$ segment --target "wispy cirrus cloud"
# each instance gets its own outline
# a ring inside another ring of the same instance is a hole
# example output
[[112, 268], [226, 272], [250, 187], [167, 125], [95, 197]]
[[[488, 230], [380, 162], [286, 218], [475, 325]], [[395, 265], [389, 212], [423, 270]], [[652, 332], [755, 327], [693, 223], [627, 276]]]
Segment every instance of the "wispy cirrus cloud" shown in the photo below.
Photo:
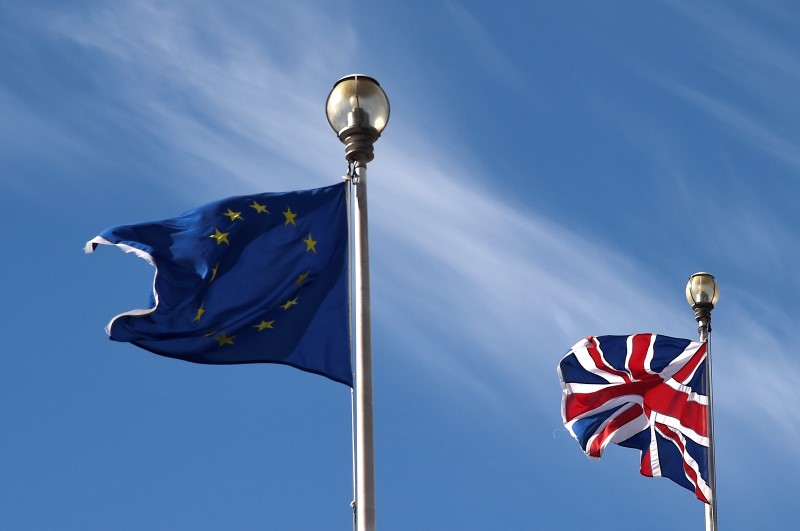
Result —
[[[481, 169], [462, 162], [454, 150], [427, 148], [399, 129], [378, 144], [379, 158], [372, 167], [381, 177], [370, 180], [371, 206], [376, 324], [392, 333], [392, 352], [403, 353], [426, 374], [448, 386], [477, 392], [501, 412], [512, 402], [541, 403], [547, 411], [558, 406], [541, 398], [558, 392], [554, 368], [561, 354], [582, 335], [652, 331], [681, 336], [693, 328], [679, 289], [658, 289], [659, 280], [650, 275], [634, 256], [613, 251], [536, 213], [512, 208], [482, 183]], [[133, 120], [187, 163], [230, 176], [227, 186], [297, 188], [324, 183], [296, 173], [317, 174], [332, 159], [341, 160], [341, 151], [320, 115], [332, 71], [341, 71], [341, 48], [360, 46], [355, 34], [340, 35], [344, 25], [330, 22], [335, 13], [276, 6], [265, 21], [275, 33], [264, 33], [226, 23], [224, 13], [136, 3], [110, 11], [96, 11], [80, 17], [55, 18], [53, 24], [60, 34], [114, 63], [108, 82]], [[749, 353], [766, 343], [777, 345], [790, 336], [791, 323], [778, 322], [774, 331], [742, 325], [730, 343], [720, 342], [733, 361], [717, 372], [729, 406], [722, 411], [745, 419], [773, 407], [776, 397], [755, 387], [731, 393], [735, 383], [753, 369]], [[684, 97], [779, 151], [788, 151], [766, 127], [759, 128], [755, 119], [692, 90], [675, 87]], [[485, 61], [512, 77], [513, 70], [470, 14], [448, 4], [462, 28], [473, 35]], [[787, 356], [766, 378], [784, 394], [780, 401], [800, 400], [789, 376], [800, 367]], [[288, 36], [278, 22], [283, 16], [303, 20], [304, 37]], [[732, 302], [729, 311], [738, 325], [752, 318], [746, 306]], [[204, 195], [197, 190], [215, 185], [198, 176], [196, 186], [181, 185], [188, 195]], [[337, 54], [329, 51], [327, 35], [337, 32]]]
[[786, 46], [786, 36], [794, 36], [795, 28], [785, 24], [787, 14], [766, 4], [746, 5], [739, 9], [723, 4], [709, 5], [705, 4], [671, 3], [670, 7], [701, 28], [694, 44], [699, 52], [696, 58], [724, 82], [720, 85], [702, 87], [689, 82], [666, 77], [656, 72], [649, 73], [658, 83], [715, 119], [723, 126], [722, 130], [732, 135], [748, 146], [754, 146], [786, 164], [794, 171], [800, 170], [800, 158], [797, 154], [800, 140], [795, 124], [800, 113], [800, 105], [796, 97], [796, 88], [800, 83], [800, 59], [794, 51]]
[[[776, 129], [774, 120], [767, 121], [762, 114], [743, 110], [741, 106], [729, 104], [720, 98], [714, 97], [700, 90], [674, 82], [663, 80], [663, 85], [711, 116], [724, 125], [725, 129], [746, 144], [758, 146], [772, 156], [783, 161], [795, 170], [800, 169], [800, 156], [797, 151], [800, 146], [799, 139], [793, 139], [793, 133], [787, 136], [782, 127]], [[769, 99], [769, 93], [762, 96]]]
[[504, 53], [495, 41], [495, 37], [490, 34], [478, 18], [464, 6], [445, 0], [444, 4], [461, 35], [463, 44], [486, 70], [500, 78], [504, 83], [518, 86], [521, 81], [518, 70], [505, 52]]
[[[354, 45], [354, 37], [345, 24], [335, 25], [336, 12], [324, 13], [301, 4], [246, 12], [254, 27], [245, 32], [219, 6], [191, 7], [180, 4], [157, 4], [135, 2], [48, 17], [53, 28], [66, 38], [100, 54], [111, 63], [99, 83], [107, 84], [114, 94], [106, 104], [122, 106], [129, 119], [197, 166], [211, 165], [217, 172], [232, 173], [239, 179], [257, 186], [265, 185], [265, 167], [296, 176], [298, 188], [314, 182], [296, 173], [299, 166], [305, 174], [319, 169], [330, 142], [330, 132], [323, 127], [322, 103], [331, 82], [329, 74]], [[271, 37], [263, 41], [252, 34], [255, 29]], [[330, 46], [332, 29], [336, 27], [336, 49]], [[305, 28], [301, 36], [295, 32], [298, 27]]]

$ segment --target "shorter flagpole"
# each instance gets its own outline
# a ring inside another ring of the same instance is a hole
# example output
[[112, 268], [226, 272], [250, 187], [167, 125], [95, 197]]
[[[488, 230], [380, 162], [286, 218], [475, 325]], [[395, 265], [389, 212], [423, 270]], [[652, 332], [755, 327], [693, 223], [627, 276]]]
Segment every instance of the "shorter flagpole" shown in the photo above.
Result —
[[711, 494], [711, 498], [705, 506], [705, 531], [717, 531], [717, 499], [715, 457], [715, 446], [713, 418], [712, 362], [710, 344], [711, 320], [711, 313], [719, 297], [719, 290], [714, 276], [707, 273], [700, 272], [691, 276], [686, 288], [687, 300], [695, 312], [695, 317], [698, 324], [698, 330], [700, 341], [706, 344], [706, 361], [705, 384], [708, 399], [707, 414], [707, 435], [709, 440], [708, 455], [708, 484]]
[[699, 326], [700, 341], [706, 344], [706, 368], [705, 383], [708, 397], [707, 420], [709, 444], [708, 455], [709, 485], [712, 494], [712, 498], [709, 503], [705, 505], [706, 527], [706, 531], [717, 531], [717, 498], [716, 487], [715, 454], [713, 414], [712, 364], [710, 342], [710, 322], [701, 322]]

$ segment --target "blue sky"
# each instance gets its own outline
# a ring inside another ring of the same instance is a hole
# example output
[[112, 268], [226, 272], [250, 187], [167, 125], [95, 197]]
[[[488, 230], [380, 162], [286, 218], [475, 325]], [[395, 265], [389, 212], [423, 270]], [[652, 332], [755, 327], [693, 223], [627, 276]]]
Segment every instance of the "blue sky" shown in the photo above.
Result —
[[694, 339], [697, 329], [682, 291], [690, 273], [713, 272], [722, 287], [713, 332], [719, 514], [722, 529], [791, 529], [800, 473], [799, 361], [794, 344], [800, 294], [797, 202], [800, 197], [800, 9], [791, 2], [312, 2], [4, 2], [0, 4], [0, 213], [5, 229], [2, 368], [0, 372], [0, 524], [16, 529], [349, 529], [351, 524], [350, 400], [348, 387], [280, 365], [209, 367], [163, 358], [107, 339], [102, 329], [113, 315], [147, 304], [153, 271], [144, 261], [109, 248], [85, 257], [82, 245], [107, 226], [171, 217], [197, 205], [230, 195], [309, 188], [336, 183], [345, 171], [343, 148], [325, 121], [324, 101], [335, 80], [354, 71], [377, 77], [391, 99], [392, 115], [369, 168], [375, 401], [377, 522], [381, 529], [701, 529], [703, 505], [668, 480], [640, 477], [636, 451], [610, 447], [601, 461], [589, 461], [561, 425], [557, 362], [575, 341], [588, 335], [654, 332]]

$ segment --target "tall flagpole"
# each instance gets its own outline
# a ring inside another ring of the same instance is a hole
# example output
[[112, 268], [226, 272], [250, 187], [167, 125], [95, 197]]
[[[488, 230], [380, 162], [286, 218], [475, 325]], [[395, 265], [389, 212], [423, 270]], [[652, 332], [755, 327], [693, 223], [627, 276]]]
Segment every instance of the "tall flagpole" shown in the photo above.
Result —
[[715, 466], [715, 445], [713, 419], [712, 363], [709, 337], [711, 330], [711, 313], [719, 297], [719, 289], [713, 275], [701, 272], [691, 276], [686, 287], [686, 296], [688, 301], [695, 313], [700, 341], [706, 344], [706, 362], [705, 385], [708, 399], [707, 414], [707, 435], [709, 440], [708, 455], [708, 485], [711, 492], [710, 503], [705, 504], [705, 515], [706, 531], [717, 531], [717, 496]]
[[353, 291], [352, 295], [355, 333], [355, 417], [356, 471], [355, 530], [360, 531], [375, 531], [374, 449], [371, 337], [370, 290], [368, 238], [367, 183], [367, 163], [374, 159], [373, 143], [378, 139], [389, 118], [389, 102], [377, 81], [372, 78], [361, 75], [350, 75], [337, 81], [328, 97], [326, 111], [329, 123], [345, 146], [346, 159], [353, 169], [348, 172], [354, 197], [351, 202], [353, 226]]
[[357, 160], [355, 164], [353, 184], [356, 198], [353, 202], [354, 216], [354, 305], [356, 329], [355, 359], [356, 367], [355, 382], [356, 404], [356, 458], [357, 476], [356, 527], [358, 531], [371, 531], [375, 529], [374, 460], [373, 402], [372, 385], [371, 328], [370, 292], [366, 166], [365, 162]]

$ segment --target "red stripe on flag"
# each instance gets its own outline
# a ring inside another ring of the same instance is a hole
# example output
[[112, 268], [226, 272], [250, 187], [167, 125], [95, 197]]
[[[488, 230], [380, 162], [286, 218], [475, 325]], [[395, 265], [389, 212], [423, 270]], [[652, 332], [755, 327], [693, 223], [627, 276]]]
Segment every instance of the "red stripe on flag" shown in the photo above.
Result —
[[701, 346], [690, 359], [673, 377], [676, 381], [685, 384], [691, 378], [698, 365], [700, 365], [705, 358], [708, 344], [704, 343]]
[[611, 385], [590, 393], [573, 393], [565, 396], [565, 405], [564, 410], [567, 423], [578, 416], [590, 413], [612, 400], [628, 395], [644, 397], [647, 392], [653, 387], [664, 383], [660, 378], [656, 377], [649, 381], [641, 381], [625, 384]]
[[642, 461], [640, 471], [642, 475], [649, 477], [653, 477], [652, 465], [651, 460], [651, 453], [650, 448], [643, 453], [642, 457]]
[[651, 375], [645, 368], [645, 362], [652, 338], [652, 334], [636, 334], [631, 337], [631, 351], [628, 360], [628, 368], [631, 374], [634, 379], [644, 379]]
[[586, 338], [590, 345], [587, 346], [587, 350], [595, 365], [597, 367], [608, 372], [616, 375], [622, 378], [627, 382], [631, 381], [630, 377], [626, 372], [618, 370], [606, 363], [597, 347], [598, 341], [596, 337], [592, 336]]
[[644, 397], [644, 403], [647, 408], [664, 415], [679, 420], [681, 425], [690, 429], [702, 436], [707, 436], [707, 407], [697, 402], [691, 401], [686, 393], [674, 389], [665, 384], [648, 389]]
[[588, 455], [600, 458], [605, 441], [615, 433], [619, 429], [640, 416], [643, 412], [641, 407], [637, 404], [633, 404], [627, 409], [611, 420], [605, 427], [592, 441], [588, 450]]
[[708, 503], [708, 501], [703, 494], [698, 484], [697, 473], [688, 463], [686, 459], [686, 450], [684, 445], [681, 441], [679, 436], [671, 429], [667, 426], [657, 422], [655, 425], [661, 435], [672, 442], [680, 451], [682, 458], [682, 463], [684, 472], [687, 478], [695, 488], [695, 493], [697, 498], [706, 503]]

